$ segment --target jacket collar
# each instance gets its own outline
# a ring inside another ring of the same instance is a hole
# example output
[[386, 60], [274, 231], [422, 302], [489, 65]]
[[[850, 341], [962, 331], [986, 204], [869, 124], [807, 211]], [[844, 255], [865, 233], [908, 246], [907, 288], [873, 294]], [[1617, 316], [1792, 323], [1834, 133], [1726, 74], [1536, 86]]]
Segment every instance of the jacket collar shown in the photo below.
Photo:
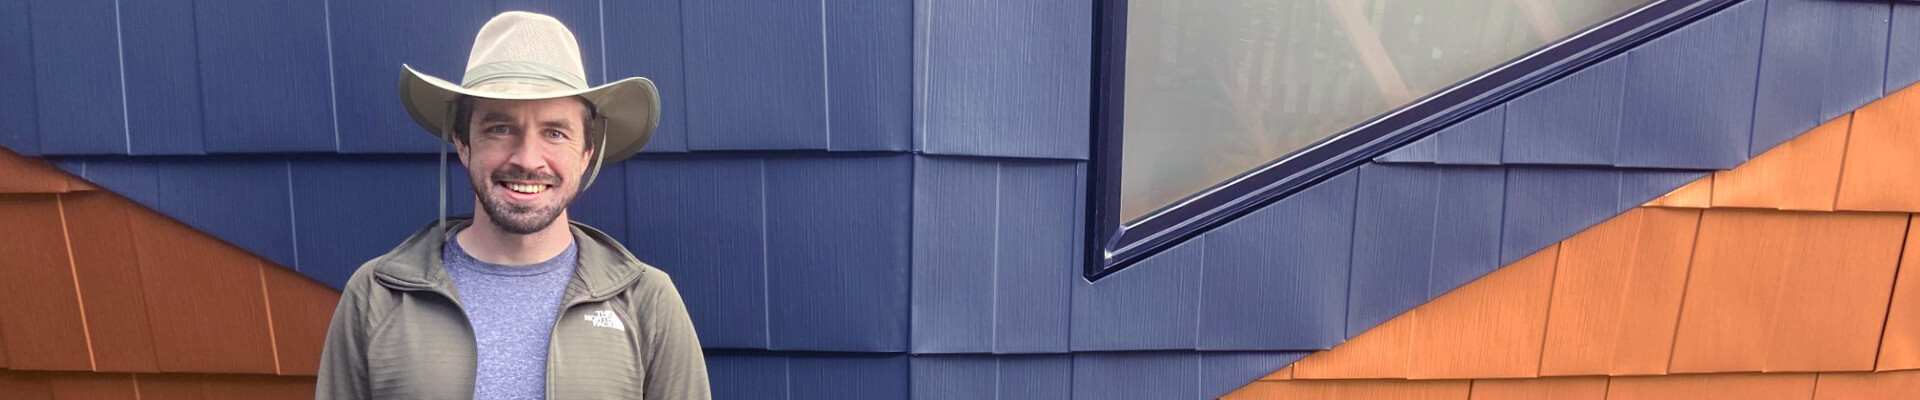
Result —
[[[574, 275], [567, 289], [566, 299], [605, 297], [618, 292], [631, 285], [649, 267], [630, 254], [619, 242], [603, 232], [578, 222], [569, 221], [569, 226], [577, 247], [578, 259]], [[452, 294], [452, 285], [442, 261], [442, 250], [448, 229], [455, 231], [471, 224], [471, 217], [448, 217], [446, 226], [430, 223], [412, 235], [393, 250], [373, 261], [373, 271], [379, 282], [404, 288], [439, 291]]]

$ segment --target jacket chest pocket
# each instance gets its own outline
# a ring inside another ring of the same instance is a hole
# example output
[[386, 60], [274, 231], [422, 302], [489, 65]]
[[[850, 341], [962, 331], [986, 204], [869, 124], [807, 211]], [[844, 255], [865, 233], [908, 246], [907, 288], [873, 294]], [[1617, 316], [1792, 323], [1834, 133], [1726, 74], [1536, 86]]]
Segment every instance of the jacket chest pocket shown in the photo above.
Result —
[[566, 310], [556, 324], [549, 361], [549, 384], [554, 398], [639, 398], [645, 377], [641, 362], [638, 334], [629, 324], [628, 315], [616, 311], [604, 303], [579, 305]]
[[373, 333], [369, 341], [366, 358], [371, 391], [375, 398], [398, 398], [417, 399], [440, 398], [468, 398], [473, 388], [473, 375], [476, 361], [473, 337], [463, 316], [449, 304], [436, 304], [432, 301], [409, 296], [395, 309], [388, 323]]

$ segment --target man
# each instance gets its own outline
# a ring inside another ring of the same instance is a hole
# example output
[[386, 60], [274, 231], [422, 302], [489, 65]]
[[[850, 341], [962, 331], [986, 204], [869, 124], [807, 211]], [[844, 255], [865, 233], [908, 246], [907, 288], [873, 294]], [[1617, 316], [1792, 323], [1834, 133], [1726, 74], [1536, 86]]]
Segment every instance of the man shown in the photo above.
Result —
[[481, 27], [460, 86], [403, 67], [400, 96], [415, 122], [454, 146], [469, 175], [476, 200], [475, 218], [446, 218], [444, 210], [445, 185], [441, 187], [442, 217], [386, 254], [363, 264], [346, 285], [328, 332], [318, 375], [318, 399], [419, 398], [480, 399], [591, 398], [702, 399], [710, 396], [701, 349], [680, 297], [666, 274], [639, 261], [608, 235], [568, 219], [566, 206], [593, 181], [603, 164], [617, 162], [639, 152], [658, 123], [658, 94], [650, 81], [636, 77], [588, 89], [574, 35], [556, 19], [538, 14], [508, 11]]

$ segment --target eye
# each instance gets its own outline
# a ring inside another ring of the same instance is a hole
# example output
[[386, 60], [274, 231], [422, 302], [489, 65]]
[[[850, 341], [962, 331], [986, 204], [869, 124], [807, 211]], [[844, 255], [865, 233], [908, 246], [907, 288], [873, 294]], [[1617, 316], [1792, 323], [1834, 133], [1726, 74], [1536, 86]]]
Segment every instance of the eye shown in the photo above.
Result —
[[565, 139], [568, 137], [566, 133], [556, 130], [546, 130], [546, 137], [550, 139]]
[[508, 126], [504, 125], [493, 125], [486, 127], [484, 132], [490, 134], [505, 134], [508, 130]]

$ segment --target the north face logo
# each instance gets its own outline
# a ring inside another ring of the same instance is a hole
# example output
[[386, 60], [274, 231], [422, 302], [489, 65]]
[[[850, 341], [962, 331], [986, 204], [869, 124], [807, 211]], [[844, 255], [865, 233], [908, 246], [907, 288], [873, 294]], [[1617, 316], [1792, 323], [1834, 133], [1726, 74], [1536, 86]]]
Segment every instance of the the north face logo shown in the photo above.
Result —
[[618, 317], [610, 310], [599, 310], [583, 317], [597, 327], [616, 329], [625, 332], [624, 326]]

